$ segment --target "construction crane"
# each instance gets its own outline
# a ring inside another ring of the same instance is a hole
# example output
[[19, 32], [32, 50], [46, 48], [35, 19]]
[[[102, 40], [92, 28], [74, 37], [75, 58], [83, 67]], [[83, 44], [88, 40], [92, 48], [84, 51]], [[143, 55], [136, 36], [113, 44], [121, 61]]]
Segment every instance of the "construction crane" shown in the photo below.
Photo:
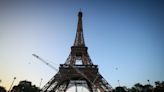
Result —
[[[32, 54], [32, 55], [41, 61], [45, 64], [47, 65], [56, 71], [58, 71], [58, 69], [57, 69], [52, 65], [47, 62], [43, 59], [37, 55], [36, 54]], [[76, 89], [76, 92], [77, 92], [77, 85], [75, 85]], [[41, 81], [42, 83], [42, 78]], [[41, 83], [40, 84], [41, 86]]]
[[[57, 69], [52, 65], [47, 62], [43, 59], [37, 55], [36, 54], [32, 54], [32, 55], [41, 61], [45, 64], [50, 67], [56, 71], [58, 71], [58, 69]], [[84, 74], [78, 69], [71, 65], [72, 69], [73, 68], [80, 74], [85, 78], [91, 83], [94, 84], [95, 81], [93, 82], [90, 81], [85, 74]], [[77, 92], [77, 84], [75, 84], [75, 91]], [[96, 79], [95, 78], [95, 80], [96, 80]]]
[[58, 69], [57, 69], [52, 65], [47, 62], [43, 59], [37, 55], [36, 54], [32, 54], [32, 55], [41, 61], [45, 64], [50, 67], [56, 71], [58, 71]]

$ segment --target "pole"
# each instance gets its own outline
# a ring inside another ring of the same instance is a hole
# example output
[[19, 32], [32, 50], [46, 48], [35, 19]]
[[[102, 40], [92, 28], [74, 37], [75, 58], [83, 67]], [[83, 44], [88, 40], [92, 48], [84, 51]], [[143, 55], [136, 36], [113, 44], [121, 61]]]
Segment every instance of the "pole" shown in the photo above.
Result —
[[15, 76], [13, 79], [13, 81], [9, 89], [9, 92], [10, 92], [11, 89], [13, 85], [16, 78]]
[[120, 81], [118, 79], [118, 83], [120, 87]]
[[41, 77], [40, 85], [39, 83], [39, 87], [40, 89], [41, 85], [43, 79]]
[[149, 85], [150, 85], [150, 80], [147, 80]]
[[0, 78], [0, 85], [2, 81]]

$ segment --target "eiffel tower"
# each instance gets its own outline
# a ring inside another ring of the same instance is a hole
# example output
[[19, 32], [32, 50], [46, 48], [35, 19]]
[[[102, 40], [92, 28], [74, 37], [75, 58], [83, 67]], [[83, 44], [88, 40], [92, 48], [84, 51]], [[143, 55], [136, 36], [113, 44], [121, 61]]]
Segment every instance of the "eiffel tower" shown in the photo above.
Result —
[[64, 64], [60, 64], [59, 70], [55, 76], [48, 81], [44, 87], [43, 87], [41, 92], [65, 92], [71, 87], [75, 86], [76, 88], [76, 92], [77, 92], [77, 86], [81, 86], [86, 88], [90, 91], [88, 92], [112, 92], [112, 88], [110, 85], [103, 77], [99, 72], [98, 69], [98, 65], [94, 65], [91, 60], [87, 51], [88, 49], [85, 45], [84, 36], [83, 36], [82, 17], [82, 13], [81, 10], [78, 14], [78, 22], [76, 36], [73, 46], [71, 47], [71, 51], [65, 63]]

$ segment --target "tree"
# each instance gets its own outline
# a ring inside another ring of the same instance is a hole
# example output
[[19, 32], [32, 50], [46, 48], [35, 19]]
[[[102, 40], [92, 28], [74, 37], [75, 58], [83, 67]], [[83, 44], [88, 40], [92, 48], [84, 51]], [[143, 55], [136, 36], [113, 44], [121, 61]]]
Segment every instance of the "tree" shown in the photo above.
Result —
[[164, 92], [164, 81], [160, 82], [161, 81], [156, 81], [155, 83], [156, 87], [154, 88], [154, 92]]
[[147, 84], [143, 86], [143, 92], [152, 92], [153, 90], [153, 86], [148, 84]]
[[143, 89], [143, 85], [139, 83], [135, 84], [134, 87], [135, 87], [137, 92], [141, 92]]
[[6, 89], [4, 87], [0, 86], [0, 92], [6, 92]]
[[10, 91], [13, 92], [40, 92], [39, 88], [34, 85], [31, 84], [31, 82], [24, 80], [26, 81], [20, 81], [18, 85], [13, 87], [14, 88]]
[[156, 81], [155, 83], [156, 87], [159, 86], [160, 86], [160, 81]]
[[132, 89], [128, 89], [129, 92], [137, 92], [136, 88], [134, 87], [130, 88]]
[[126, 92], [125, 87], [119, 87], [121, 86], [115, 88], [115, 92]]

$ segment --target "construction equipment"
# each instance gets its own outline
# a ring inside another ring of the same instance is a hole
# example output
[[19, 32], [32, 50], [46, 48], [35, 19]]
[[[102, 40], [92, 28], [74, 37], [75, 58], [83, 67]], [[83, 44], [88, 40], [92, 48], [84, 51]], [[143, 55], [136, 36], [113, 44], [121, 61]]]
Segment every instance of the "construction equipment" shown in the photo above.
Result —
[[54, 67], [54, 66], [47, 62], [43, 59], [37, 55], [36, 54], [32, 54], [32, 55], [41, 61], [45, 64], [50, 67], [56, 71], [57, 71], [59, 70]]

